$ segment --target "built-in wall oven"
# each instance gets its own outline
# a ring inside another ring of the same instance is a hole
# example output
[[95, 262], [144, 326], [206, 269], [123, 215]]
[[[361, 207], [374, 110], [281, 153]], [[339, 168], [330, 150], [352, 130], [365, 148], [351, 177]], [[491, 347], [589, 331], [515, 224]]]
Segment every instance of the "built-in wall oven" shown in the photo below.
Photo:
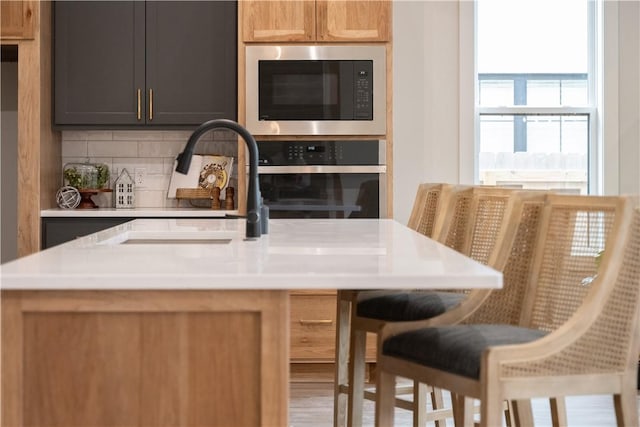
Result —
[[246, 127], [253, 135], [384, 135], [386, 131], [386, 49], [384, 45], [284, 45], [280, 46], [266, 45], [246, 46]]
[[326, 140], [298, 141], [258, 141], [260, 161], [258, 168], [261, 192], [264, 202], [270, 209], [270, 218], [386, 218], [386, 173], [385, 140]]

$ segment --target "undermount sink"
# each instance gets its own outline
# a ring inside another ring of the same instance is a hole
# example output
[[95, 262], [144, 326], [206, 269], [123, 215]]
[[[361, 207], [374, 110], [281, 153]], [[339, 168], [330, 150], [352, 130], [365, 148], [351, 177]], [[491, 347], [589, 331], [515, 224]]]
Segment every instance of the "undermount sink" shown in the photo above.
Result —
[[112, 239], [104, 241], [103, 244], [228, 244], [238, 235], [234, 232], [222, 231], [131, 231], [120, 235]]

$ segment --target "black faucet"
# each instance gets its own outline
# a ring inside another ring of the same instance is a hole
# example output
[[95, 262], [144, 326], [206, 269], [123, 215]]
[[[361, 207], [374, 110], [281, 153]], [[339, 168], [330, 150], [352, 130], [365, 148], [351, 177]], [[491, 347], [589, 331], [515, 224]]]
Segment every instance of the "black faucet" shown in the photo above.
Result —
[[[247, 198], [246, 233], [246, 238], [257, 238], [267, 231], [268, 214], [264, 211], [264, 218], [257, 170], [259, 157], [257, 144], [254, 138], [249, 131], [237, 123], [227, 119], [215, 119], [201, 124], [192, 134], [189, 138], [183, 152], [177, 157], [178, 163], [175, 170], [180, 173], [187, 174], [189, 169], [195, 146], [200, 137], [209, 130], [221, 128], [232, 130], [243, 138], [247, 146], [249, 153], [249, 177]], [[240, 169], [238, 173], [243, 173]]]

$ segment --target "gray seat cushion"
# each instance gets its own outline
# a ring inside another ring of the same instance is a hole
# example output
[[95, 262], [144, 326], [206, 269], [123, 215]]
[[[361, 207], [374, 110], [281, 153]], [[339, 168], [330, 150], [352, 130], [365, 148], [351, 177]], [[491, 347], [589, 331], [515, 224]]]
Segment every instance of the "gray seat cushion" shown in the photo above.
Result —
[[406, 321], [426, 319], [434, 317], [443, 313], [461, 302], [467, 295], [462, 293], [428, 291], [430, 292], [415, 292], [397, 293], [379, 296], [368, 299], [358, 302], [356, 310], [358, 316], [388, 321]]
[[485, 349], [491, 346], [527, 343], [543, 337], [547, 332], [534, 329], [505, 325], [460, 325], [426, 328], [400, 334], [387, 339], [383, 344], [383, 354], [414, 362], [430, 367], [471, 378], [479, 379], [481, 356]]

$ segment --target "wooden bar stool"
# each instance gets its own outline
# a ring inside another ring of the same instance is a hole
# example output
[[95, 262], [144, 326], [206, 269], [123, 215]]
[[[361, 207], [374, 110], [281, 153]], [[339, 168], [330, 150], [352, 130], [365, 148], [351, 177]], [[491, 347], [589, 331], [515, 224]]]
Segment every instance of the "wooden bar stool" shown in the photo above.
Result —
[[[638, 426], [635, 376], [640, 348], [640, 211], [637, 200], [624, 197], [575, 196], [549, 195], [539, 215], [537, 237], [526, 245], [516, 243], [505, 246], [514, 262], [509, 262], [504, 272], [505, 289], [493, 291], [478, 310], [452, 323], [453, 310], [433, 319], [408, 325], [386, 324], [380, 334], [377, 390], [376, 425], [393, 426], [396, 376], [406, 377], [452, 391], [458, 404], [457, 425], [473, 426], [472, 399], [481, 400], [481, 426], [499, 426], [504, 400], [524, 401], [536, 397], [549, 397], [553, 399], [572, 394], [613, 394], [618, 426]], [[495, 309], [504, 311], [504, 322], [494, 323]], [[554, 423], [567, 423], [554, 414]], [[522, 221], [520, 228], [532, 228]], [[520, 298], [510, 298], [515, 292]]]

